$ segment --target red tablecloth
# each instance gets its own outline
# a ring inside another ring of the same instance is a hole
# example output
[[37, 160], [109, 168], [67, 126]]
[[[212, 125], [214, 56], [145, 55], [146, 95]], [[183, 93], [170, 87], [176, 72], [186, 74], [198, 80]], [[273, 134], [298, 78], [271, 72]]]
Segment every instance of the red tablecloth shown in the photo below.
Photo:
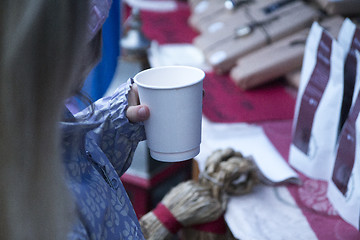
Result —
[[[238, 88], [233, 84], [228, 75], [217, 75], [209, 71], [204, 81], [205, 93], [203, 111], [204, 115], [213, 121], [220, 122], [257, 122], [263, 127], [266, 134], [273, 144], [284, 158], [288, 161], [289, 148], [291, 140], [291, 129], [292, 119], [294, 111], [295, 99], [292, 95], [288, 93], [285, 87], [279, 83], [270, 84], [261, 88], [249, 91], [244, 91]], [[324, 190], [327, 187], [325, 182], [308, 179], [300, 173], [299, 174], [304, 183], [301, 187], [293, 185], [287, 187], [317, 236], [319, 240], [348, 239], [360, 239], [360, 233], [353, 227], [341, 219], [336, 213], [326, 198]], [[191, 43], [193, 38], [199, 33], [190, 28], [187, 21], [191, 13], [188, 5], [184, 2], [178, 2], [178, 11], [161, 13], [143, 11], [142, 14], [144, 34], [150, 39], [158, 41], [159, 44], [170, 43]]]

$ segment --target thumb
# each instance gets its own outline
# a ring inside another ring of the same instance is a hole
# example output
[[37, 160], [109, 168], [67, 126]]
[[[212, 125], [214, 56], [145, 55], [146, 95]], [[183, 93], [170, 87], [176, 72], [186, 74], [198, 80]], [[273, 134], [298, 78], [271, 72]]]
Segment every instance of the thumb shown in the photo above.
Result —
[[150, 115], [150, 112], [148, 107], [144, 105], [138, 105], [134, 106], [129, 106], [126, 112], [126, 116], [130, 122], [139, 122], [144, 121], [148, 119]]

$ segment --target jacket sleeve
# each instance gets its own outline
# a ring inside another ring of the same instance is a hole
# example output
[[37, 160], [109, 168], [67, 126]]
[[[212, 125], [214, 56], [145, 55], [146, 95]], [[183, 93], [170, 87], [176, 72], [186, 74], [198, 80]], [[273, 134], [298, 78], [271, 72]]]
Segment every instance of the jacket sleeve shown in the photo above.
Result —
[[145, 140], [145, 133], [143, 123], [130, 123], [126, 116], [126, 110], [128, 106], [127, 97], [132, 85], [130, 78], [127, 82], [122, 85], [114, 92], [112, 96], [101, 98], [93, 104], [94, 109], [93, 113], [90, 117], [86, 117], [91, 110], [88, 108], [75, 115], [76, 119], [83, 118], [90, 124], [94, 123], [98, 124], [96, 128], [88, 132], [86, 136], [86, 141], [92, 141], [91, 145], [95, 144], [100, 147], [112, 164], [120, 176], [127, 170], [131, 163], [133, 155], [139, 141]]

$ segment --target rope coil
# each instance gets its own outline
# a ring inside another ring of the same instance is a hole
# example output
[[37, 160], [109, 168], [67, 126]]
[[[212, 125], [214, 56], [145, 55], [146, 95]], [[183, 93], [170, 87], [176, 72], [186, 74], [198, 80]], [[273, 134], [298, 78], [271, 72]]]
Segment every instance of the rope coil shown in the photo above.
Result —
[[[253, 186], [258, 183], [257, 168], [251, 157], [245, 157], [240, 153], [229, 148], [222, 150], [218, 150], [212, 153], [206, 161], [205, 170], [200, 175], [198, 181], [191, 180], [181, 183], [170, 190], [154, 210], [141, 217], [140, 222], [145, 238], [149, 240], [162, 239], [171, 239], [171, 235], [179, 231], [183, 239], [205, 239], [209, 240], [224, 239], [234, 239], [227, 227], [223, 216], [230, 195], [239, 195], [249, 193]], [[215, 232], [210, 229], [218, 229]]]

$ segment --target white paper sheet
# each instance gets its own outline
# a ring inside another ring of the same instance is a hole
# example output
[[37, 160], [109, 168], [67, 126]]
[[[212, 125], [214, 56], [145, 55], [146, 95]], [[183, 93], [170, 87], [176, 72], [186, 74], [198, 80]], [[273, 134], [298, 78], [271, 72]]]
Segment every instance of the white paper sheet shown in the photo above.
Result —
[[205, 58], [202, 52], [192, 44], [183, 43], [165, 44], [159, 45], [156, 41], [152, 41], [151, 46], [148, 51], [148, 57], [151, 67], [167, 66], [172, 65], [182, 65], [196, 67], [201, 69], [207, 71], [212, 68], [206, 63]]
[[296, 204], [286, 187], [282, 186], [274, 187], [270, 186], [256, 185], [252, 192], [242, 196], [232, 197], [229, 201], [225, 215], [225, 219], [233, 235], [237, 238], [243, 240], [282, 240], [286, 239], [309, 240], [318, 239], [310, 226], [306, 218]]
[[177, 4], [175, 0], [124, 0], [127, 4], [133, 8], [135, 7], [140, 9], [143, 10], [158, 12], [164, 12], [173, 11], [177, 10]]
[[264, 176], [273, 183], [278, 183], [286, 181], [298, 181], [298, 175], [286, 162], [272, 144], [265, 134], [263, 130], [260, 126], [243, 123], [234, 123], [228, 124], [218, 123], [214, 123], [203, 117], [202, 136], [202, 140], [200, 154], [195, 158], [198, 163], [200, 171], [203, 171], [206, 159], [217, 149], [232, 148], [246, 156], [252, 156]]

